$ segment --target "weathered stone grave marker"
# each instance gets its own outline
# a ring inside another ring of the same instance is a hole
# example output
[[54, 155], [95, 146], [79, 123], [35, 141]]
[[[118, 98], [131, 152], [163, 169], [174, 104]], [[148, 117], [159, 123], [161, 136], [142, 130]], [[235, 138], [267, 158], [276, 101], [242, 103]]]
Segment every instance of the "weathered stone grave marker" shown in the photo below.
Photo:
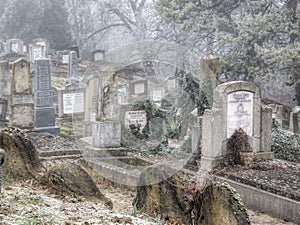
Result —
[[8, 102], [7, 100], [0, 98], [0, 122], [5, 121], [6, 119], [7, 108]]
[[59, 128], [55, 126], [55, 113], [53, 104], [53, 100], [51, 84], [50, 61], [49, 59], [45, 58], [40, 58], [35, 61], [35, 108], [34, 112], [35, 124], [35, 128], [40, 131], [50, 132], [51, 133], [55, 133], [59, 132]]
[[296, 134], [300, 134], [300, 106], [297, 106], [293, 108], [291, 113], [290, 114], [290, 131]]
[[30, 76], [30, 63], [23, 59], [20, 59], [12, 63], [12, 70], [11, 93], [11, 100], [10, 98], [11, 106], [11, 114], [9, 122], [10, 125], [22, 128], [33, 128], [34, 122], [34, 105], [32, 89], [32, 80]]
[[8, 54], [9, 53], [16, 53], [22, 55], [23, 53], [23, 44], [22, 40], [18, 39], [10, 39], [8, 40], [7, 41], [8, 46], [9, 50]]
[[105, 51], [103, 50], [96, 50], [92, 52], [92, 60], [93, 62], [103, 60], [105, 59]]
[[68, 77], [67, 86], [70, 85], [74, 86], [73, 85], [75, 84], [77, 86], [72, 88], [75, 89], [78, 85], [78, 62], [77, 53], [73, 51], [71, 51], [69, 55], [69, 62], [68, 73]]
[[202, 136], [202, 147], [201, 170], [209, 171], [221, 164], [227, 152], [227, 142], [236, 129], [242, 128], [246, 132], [249, 137], [249, 142], [253, 150], [253, 157], [273, 158], [274, 156], [271, 150], [271, 138], [272, 116], [272, 109], [267, 107], [262, 108], [261, 103], [260, 90], [256, 84], [249, 82], [237, 81], [220, 84], [214, 91], [213, 100], [213, 105], [211, 110], [206, 110], [203, 117]]
[[92, 139], [92, 144], [94, 147], [105, 148], [111, 148], [120, 147], [121, 145], [121, 126], [120, 122], [116, 121], [106, 121], [104, 122], [96, 122], [93, 124]]
[[130, 82], [129, 86], [130, 96], [130, 100], [132, 101], [137, 100], [143, 98], [147, 98], [148, 92], [148, 81], [146, 80], [138, 80]]
[[154, 88], [149, 91], [149, 99], [156, 103], [160, 108], [162, 105], [162, 99], [164, 98], [165, 94], [165, 89], [161, 88]]

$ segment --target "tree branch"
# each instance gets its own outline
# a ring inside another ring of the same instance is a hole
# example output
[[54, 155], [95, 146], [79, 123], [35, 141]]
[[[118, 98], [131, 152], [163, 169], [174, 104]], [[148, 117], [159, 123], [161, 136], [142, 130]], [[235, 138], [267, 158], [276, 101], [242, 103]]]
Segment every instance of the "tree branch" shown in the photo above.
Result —
[[88, 40], [98, 33], [99, 33], [107, 29], [114, 27], [121, 26], [126, 26], [122, 23], [118, 23], [120, 24], [112, 24], [101, 28], [93, 32], [86, 37], [84, 38], [84, 42], [88, 41]]

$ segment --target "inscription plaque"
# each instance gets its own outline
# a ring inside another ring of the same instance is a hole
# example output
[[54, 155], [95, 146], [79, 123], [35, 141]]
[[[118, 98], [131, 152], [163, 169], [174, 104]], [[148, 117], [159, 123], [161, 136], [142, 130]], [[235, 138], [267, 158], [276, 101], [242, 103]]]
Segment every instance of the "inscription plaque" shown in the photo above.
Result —
[[228, 95], [227, 104], [227, 138], [230, 138], [233, 133], [234, 133], [236, 129], [242, 128], [249, 136], [253, 136], [253, 98], [254, 94], [252, 92], [244, 91], [239, 91], [231, 93]]
[[85, 112], [84, 111], [84, 94], [82, 93], [65, 93], [67, 94], [63, 94], [63, 100], [64, 110], [64, 114], [81, 113]]
[[142, 110], [138, 110], [140, 111], [126, 111], [125, 114], [125, 126], [128, 127], [132, 124], [134, 124], [136, 126], [140, 125], [140, 131], [142, 131], [146, 125], [147, 123], [147, 121], [146, 112]]

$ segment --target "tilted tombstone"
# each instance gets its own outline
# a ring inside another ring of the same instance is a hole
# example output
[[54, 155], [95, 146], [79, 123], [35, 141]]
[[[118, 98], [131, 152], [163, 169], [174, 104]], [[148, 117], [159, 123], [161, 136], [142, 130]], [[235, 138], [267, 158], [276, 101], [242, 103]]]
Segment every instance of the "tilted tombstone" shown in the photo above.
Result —
[[32, 81], [30, 74], [30, 63], [23, 59], [20, 59], [12, 63], [12, 69], [11, 92], [11, 97], [10, 101], [11, 107], [11, 113], [9, 123], [10, 125], [22, 128], [33, 128], [34, 122], [34, 107]]
[[55, 126], [55, 110], [53, 104], [53, 97], [51, 83], [50, 60], [46, 58], [40, 58], [35, 61], [35, 78], [34, 80], [35, 94], [34, 98], [35, 102], [34, 116], [35, 122], [35, 128], [39, 131], [44, 131], [52, 133], [59, 133], [59, 128]]
[[290, 114], [290, 131], [296, 134], [300, 134], [300, 106], [297, 106], [293, 108], [291, 113]]
[[202, 147], [201, 170], [210, 171], [215, 167], [219, 166], [227, 152], [227, 141], [237, 129], [242, 128], [246, 132], [249, 137], [249, 143], [253, 150], [253, 157], [273, 158], [275, 156], [271, 151], [271, 140], [272, 112], [271, 108], [262, 108], [261, 102], [260, 91], [257, 85], [251, 82], [237, 81], [220, 84], [214, 91], [213, 100], [213, 105], [211, 110], [205, 110], [203, 117], [202, 130]]

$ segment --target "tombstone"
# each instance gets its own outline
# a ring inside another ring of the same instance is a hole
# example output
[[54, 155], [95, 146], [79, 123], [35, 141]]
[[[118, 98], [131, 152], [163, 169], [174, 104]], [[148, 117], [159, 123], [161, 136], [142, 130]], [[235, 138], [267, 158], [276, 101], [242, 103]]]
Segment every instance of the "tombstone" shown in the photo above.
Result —
[[164, 98], [165, 94], [165, 89], [161, 88], [154, 88], [149, 91], [149, 99], [153, 101], [157, 106], [161, 107], [162, 105], [162, 99]]
[[118, 85], [118, 104], [122, 105], [123, 104], [128, 104], [128, 86], [124, 84], [120, 85]]
[[178, 78], [174, 76], [170, 77], [167, 77], [165, 80], [166, 91], [169, 92], [173, 92], [178, 91], [179, 83]]
[[96, 50], [92, 52], [92, 62], [103, 60], [105, 59], [105, 51], [103, 50]]
[[48, 54], [49, 54], [50, 48], [50, 42], [46, 39], [35, 39], [34, 41], [34, 45], [41, 46], [42, 46], [44, 51], [44, 55], [41, 56], [44, 57]]
[[45, 46], [36, 44], [34, 45], [29, 45], [29, 56], [30, 60], [32, 63], [39, 58], [44, 57], [45, 57], [46, 53], [45, 55]]
[[23, 128], [33, 128], [34, 122], [34, 106], [32, 86], [32, 80], [30, 76], [30, 63], [23, 59], [20, 59], [12, 63], [12, 69], [11, 92], [11, 97], [10, 101], [11, 107], [11, 113], [9, 123], [12, 126]]
[[62, 107], [58, 107], [60, 108], [59, 111], [61, 110], [63, 112], [59, 112], [60, 117], [63, 115], [68, 114], [72, 114], [70, 115], [77, 114], [83, 114], [84, 112], [84, 89], [76, 89], [78, 90], [71, 91], [65, 90], [61, 91], [60, 90], [61, 94], [60, 98], [62, 98], [61, 103], [62, 101]]
[[272, 108], [272, 117], [275, 122], [281, 127], [282, 127], [283, 123], [283, 107], [282, 105], [274, 104], [269, 104], [268, 106]]
[[76, 52], [78, 60], [79, 58], [80, 60], [80, 55], [79, 46], [71, 46], [69, 49], [71, 53], [72, 51]]
[[130, 125], [135, 125], [136, 127], [140, 127], [140, 133], [143, 130], [147, 123], [147, 121], [146, 112], [143, 110], [137, 110], [135, 111], [126, 111], [125, 114], [125, 122], [124, 120], [125, 127], [130, 128]]
[[0, 96], [5, 97], [6, 97], [10, 96], [11, 80], [10, 72], [9, 63], [8, 61], [0, 61]]
[[146, 80], [138, 80], [130, 82], [129, 87], [130, 101], [136, 101], [140, 99], [147, 98], [148, 98], [147, 93], [148, 95], [148, 81]]
[[300, 106], [297, 106], [293, 108], [291, 113], [290, 114], [290, 131], [296, 134], [300, 134]]
[[94, 147], [103, 148], [111, 148], [120, 147], [121, 145], [121, 126], [120, 122], [114, 121], [107, 121], [105, 122], [96, 122], [93, 124], [92, 139], [92, 144]]
[[51, 83], [50, 60], [46, 58], [40, 58], [35, 61], [35, 77], [34, 81], [35, 94], [34, 98], [35, 102], [34, 115], [35, 129], [39, 131], [43, 131], [51, 133], [59, 133], [59, 128], [55, 126], [55, 110], [53, 104], [53, 99]]
[[257, 85], [251, 82], [237, 81], [220, 84], [214, 91], [213, 100], [214, 98], [213, 105], [211, 110], [205, 110], [203, 118], [202, 135], [202, 147], [201, 170], [209, 171], [220, 165], [224, 157], [227, 153], [227, 141], [237, 129], [241, 128], [246, 132], [249, 137], [249, 143], [253, 150], [253, 157], [258, 158], [272, 158], [275, 156], [271, 151], [271, 127], [272, 121], [270, 108], [262, 109], [261, 102], [260, 91]]
[[77, 53], [73, 51], [71, 51], [69, 55], [69, 59], [68, 76], [67, 85], [72, 85], [72, 87], [67, 88], [69, 89], [74, 89], [78, 87], [78, 62]]
[[0, 98], [0, 122], [5, 121], [6, 121], [6, 117], [7, 109], [8, 101], [4, 99]]
[[16, 53], [22, 55], [23, 55], [23, 42], [19, 39], [11, 39], [7, 40], [8, 47], [9, 49], [9, 53]]

